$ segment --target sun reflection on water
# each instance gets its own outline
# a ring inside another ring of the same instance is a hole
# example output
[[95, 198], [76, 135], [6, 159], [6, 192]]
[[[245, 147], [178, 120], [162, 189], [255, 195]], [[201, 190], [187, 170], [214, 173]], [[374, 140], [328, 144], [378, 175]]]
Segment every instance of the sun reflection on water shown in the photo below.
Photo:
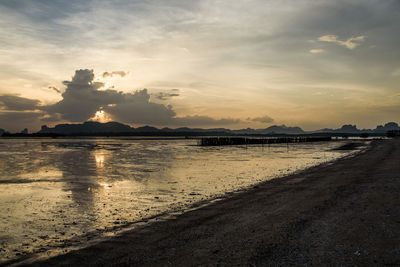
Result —
[[103, 153], [101, 152], [96, 151], [94, 155], [96, 163], [96, 167], [99, 168], [103, 168], [104, 166], [105, 161], [105, 157]]

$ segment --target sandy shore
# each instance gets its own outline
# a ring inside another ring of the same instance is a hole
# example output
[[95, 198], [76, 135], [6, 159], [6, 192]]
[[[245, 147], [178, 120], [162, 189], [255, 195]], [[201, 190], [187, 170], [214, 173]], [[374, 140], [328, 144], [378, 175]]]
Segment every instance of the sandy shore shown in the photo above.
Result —
[[332, 164], [318, 166], [290, 176], [266, 182], [248, 191], [181, 215], [166, 221], [156, 222], [87, 248], [75, 251], [33, 264], [39, 266], [69, 265], [74, 266], [90, 265], [173, 266], [218, 265], [285, 266], [289, 265], [326, 266], [343, 266], [400, 265], [400, 140], [375, 141], [368, 150], [354, 157], [341, 159]]

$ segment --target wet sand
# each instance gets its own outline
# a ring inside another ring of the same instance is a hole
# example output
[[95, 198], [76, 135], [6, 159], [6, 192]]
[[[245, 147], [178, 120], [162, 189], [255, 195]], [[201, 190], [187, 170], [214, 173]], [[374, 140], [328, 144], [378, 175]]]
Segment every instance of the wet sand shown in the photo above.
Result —
[[169, 219], [165, 221], [155, 222], [86, 248], [33, 264], [39, 266], [56, 266], [60, 265], [81, 266], [89, 265], [112, 266], [158, 266], [237, 265], [275, 266], [304, 265], [311, 266], [400, 265], [400, 139], [393, 140], [374, 141], [366, 151], [352, 157], [342, 158], [331, 164], [326, 164], [311, 168], [299, 173], [265, 182], [247, 191]]

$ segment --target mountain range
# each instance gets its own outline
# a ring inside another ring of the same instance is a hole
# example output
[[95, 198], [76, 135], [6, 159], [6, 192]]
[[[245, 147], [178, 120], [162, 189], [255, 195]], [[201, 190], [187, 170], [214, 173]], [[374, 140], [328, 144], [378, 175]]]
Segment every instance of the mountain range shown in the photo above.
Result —
[[[399, 131], [400, 127], [397, 123], [391, 122], [378, 126], [374, 129], [359, 129], [354, 125], [347, 124], [337, 129], [326, 128], [314, 131], [305, 131], [299, 127], [288, 127], [284, 125], [276, 125], [260, 129], [254, 129], [250, 128], [234, 130], [223, 128], [216, 128], [208, 129], [183, 127], [174, 129], [170, 128], [158, 128], [150, 126], [146, 126], [134, 128], [128, 125], [117, 122], [111, 122], [103, 123], [92, 121], [85, 121], [87, 122], [76, 124], [59, 124], [53, 127], [42, 126], [40, 131], [33, 135], [110, 135], [173, 135], [171, 136], [180, 135], [239, 135], [271, 135], [278, 134], [291, 135], [314, 134], [350, 134], [354, 135], [361, 134], [370, 134], [383, 135], [390, 131]], [[6, 133], [4, 129], [0, 129], [0, 136]], [[19, 134], [28, 134], [27, 128]]]
[[253, 129], [249, 128], [237, 130], [232, 130], [224, 128], [216, 128], [208, 129], [183, 127], [174, 129], [168, 128], [158, 128], [150, 126], [146, 126], [135, 128], [131, 127], [131, 126], [116, 122], [111, 122], [103, 123], [91, 121], [88, 121], [81, 124], [62, 124], [56, 125], [53, 129], [43, 125], [42, 128], [38, 133], [46, 133], [63, 134], [67, 135], [76, 134], [117, 133], [196, 133], [217, 133], [240, 134], [289, 134], [296, 135], [301, 134], [324, 133], [346, 133], [350, 134], [369, 133], [379, 133], [384, 134], [388, 131], [393, 130], [400, 130], [400, 128], [398, 124], [394, 122], [389, 122], [384, 125], [380, 125], [373, 129], [359, 129], [354, 125], [344, 125], [338, 129], [329, 129], [327, 128], [315, 131], [305, 131], [298, 127], [288, 127], [284, 125], [277, 126], [276, 125], [261, 129]]

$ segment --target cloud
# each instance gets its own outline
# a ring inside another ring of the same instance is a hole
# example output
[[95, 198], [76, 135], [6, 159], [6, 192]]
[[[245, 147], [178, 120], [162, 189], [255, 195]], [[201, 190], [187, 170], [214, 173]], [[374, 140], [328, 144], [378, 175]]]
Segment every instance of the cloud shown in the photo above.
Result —
[[[244, 122], [236, 118], [220, 118], [216, 119], [208, 116], [195, 115], [183, 116], [178, 116], [171, 105], [167, 105], [151, 102], [151, 96], [155, 96], [157, 99], [164, 100], [172, 97], [179, 96], [179, 89], [172, 89], [166, 92], [159, 92], [156, 94], [150, 95], [147, 89], [138, 90], [131, 93], [126, 93], [111, 89], [104, 90], [104, 83], [94, 81], [95, 77], [93, 70], [81, 69], [76, 71], [70, 81], [64, 81], [63, 83], [66, 87], [61, 100], [51, 105], [41, 105], [39, 100], [25, 98], [15, 95], [4, 95], [0, 96], [0, 105], [3, 109], [0, 115], [2, 126], [10, 128], [14, 125], [14, 129], [29, 127], [29, 128], [36, 127], [43, 123], [72, 122], [81, 122], [86, 121], [93, 117], [96, 112], [100, 110], [104, 111], [113, 120], [130, 124], [161, 126], [171, 126], [178, 127], [182, 126], [195, 127], [218, 127], [230, 125], [234, 125]], [[274, 121], [268, 116], [247, 119], [256, 122], [269, 123]]]
[[114, 71], [110, 72], [105, 72], [102, 74], [103, 78], [110, 77], [115, 76], [113, 75], [118, 75], [122, 77], [126, 76], [129, 73], [122, 71]]
[[50, 122], [48, 123], [60, 122], [62, 120], [60, 114], [54, 114], [48, 115], [50, 114], [45, 114], [44, 116], [40, 118], [42, 122]]
[[10, 111], [6, 112], [2, 111], [4, 112], [0, 112], [0, 128], [13, 132], [20, 131], [25, 128], [32, 129], [34, 129], [38, 127], [41, 123], [40, 119], [43, 115], [43, 113], [42, 112], [24, 111]]
[[228, 118], [215, 119], [207, 116], [200, 116], [196, 115], [194, 116], [176, 117], [171, 121], [171, 125], [178, 126], [200, 127], [218, 126], [233, 125], [241, 122], [241, 120], [240, 119]]
[[52, 86], [49, 86], [48, 88], [58, 93], [61, 93], [61, 90], [56, 87]]
[[[262, 114], [264, 105], [279, 111], [280, 119], [289, 122], [317, 121], [322, 125], [337, 119], [338, 115], [326, 111], [336, 108], [336, 103], [348, 103], [338, 94], [323, 103], [313, 95], [314, 88], [341, 87], [358, 88], [364, 92], [351, 96], [355, 102], [365, 99], [366, 107], [378, 100], [378, 94], [395, 92], [398, 87], [398, 76], [390, 75], [398, 65], [400, 57], [398, 28], [400, 24], [400, 1], [358, 0], [345, 1], [311, 0], [287, 2], [258, 0], [233, 2], [228, 5], [223, 1], [168, 1], [156, 0], [80, 1], [19, 1], [0, 1], [2, 50], [7, 51], [1, 63], [2, 90], [8, 93], [18, 92], [26, 96], [35, 96], [35, 88], [41, 88], [45, 85], [57, 85], [55, 79], [77, 65], [85, 66], [89, 62], [95, 69], [112, 71], [127, 70], [133, 66], [140, 67], [141, 79], [134, 81], [121, 81], [139, 88], [149, 86], [158, 80], [164, 82], [160, 86], [185, 89], [185, 101], [175, 101], [173, 110], [185, 112], [191, 108], [202, 111], [204, 115], [215, 116], [210, 112], [218, 106], [218, 112], [234, 113], [240, 115], [240, 105], [246, 105], [246, 111], [250, 114]], [[326, 34], [336, 34], [336, 41], [346, 42], [349, 37], [364, 35], [369, 37], [363, 42], [354, 40], [349, 42], [361, 44], [350, 57], [345, 53], [328, 53], [328, 47], [347, 51], [347, 46], [316, 40]], [[327, 51], [322, 54], [307, 54], [311, 48], [323, 48]], [[48, 101], [59, 95], [47, 93], [40, 96]], [[368, 49], [369, 43], [378, 45], [375, 49]], [[32, 88], [24, 88], [24, 84], [32, 84]], [[296, 112], [296, 107], [308, 112]], [[344, 114], [341, 119], [345, 120], [349, 116]]]
[[[148, 124], [158, 126], [210, 126], [236, 124], [241, 121], [238, 119], [216, 119], [206, 116], [196, 116], [176, 117], [176, 113], [171, 105], [167, 106], [159, 103], [155, 103], [150, 101], [151, 96], [147, 89], [138, 90], [132, 93], [125, 93], [118, 91], [109, 89], [105, 90], [98, 90], [105, 85], [99, 82], [94, 82], [94, 75], [93, 70], [82, 69], [77, 71], [70, 81], [63, 81], [67, 88], [62, 95], [63, 99], [53, 105], [41, 106], [41, 110], [45, 111], [49, 114], [42, 120], [49, 121], [54, 121], [58, 119], [74, 122], [82, 122], [87, 120], [94, 116], [97, 111], [102, 110], [108, 114], [113, 120], [125, 123], [134, 124]], [[155, 96], [162, 100], [179, 95], [179, 89], [172, 89], [168, 92], [159, 93]]]
[[334, 35], [325, 35], [318, 38], [318, 41], [325, 42], [330, 42], [335, 43], [339, 45], [343, 46], [351, 50], [359, 46], [361, 42], [363, 42], [366, 38], [366, 36], [360, 36], [348, 38], [346, 41], [342, 41], [338, 39], [338, 36]]
[[169, 91], [171, 92], [160, 92], [152, 94], [156, 99], [161, 100], [167, 100], [173, 97], [176, 97], [180, 95], [179, 93], [179, 89], [173, 89]]
[[98, 89], [102, 88], [105, 84], [98, 82], [93, 82], [94, 76], [93, 70], [82, 69], [76, 71], [71, 81], [64, 81], [63, 84], [66, 85], [66, 89], [62, 95], [63, 99], [55, 104], [41, 107], [41, 108], [50, 114], [60, 114], [62, 119], [73, 122], [80, 122], [85, 121], [94, 115], [102, 106], [122, 102], [124, 97], [123, 93], [113, 90], [107, 90], [99, 91]]
[[150, 102], [150, 95], [146, 89], [142, 89], [132, 93], [121, 94], [121, 99], [118, 101], [110, 104], [116, 104], [111, 106], [108, 105], [104, 107], [104, 111], [111, 115], [113, 119], [123, 122], [127, 123], [148, 124], [161, 125], [168, 124], [171, 120], [176, 114], [173, 110], [171, 106], [166, 106], [161, 104]]
[[275, 122], [273, 121], [275, 120], [270, 117], [266, 115], [265, 116], [252, 118], [249, 118], [247, 119], [254, 122], [269, 123]]
[[0, 107], [3, 107], [3, 109], [17, 111], [34, 110], [38, 109], [40, 101], [26, 98], [15, 95], [1, 95], [0, 98]]
[[393, 76], [400, 76], [400, 68], [397, 68], [393, 70], [391, 74]]
[[312, 49], [308, 51], [313, 54], [322, 53], [326, 50], [323, 49]]

